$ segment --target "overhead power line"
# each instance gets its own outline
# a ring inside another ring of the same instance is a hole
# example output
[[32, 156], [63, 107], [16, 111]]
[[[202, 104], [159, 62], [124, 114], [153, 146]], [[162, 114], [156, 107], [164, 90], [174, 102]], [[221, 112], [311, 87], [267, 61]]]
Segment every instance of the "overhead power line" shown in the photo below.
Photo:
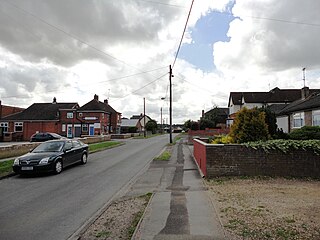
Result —
[[127, 97], [137, 92], [150, 85], [162, 78], [168, 74], [169, 73], [166, 73], [162, 75], [154, 80], [143, 86], [135, 90], [128, 94], [113, 101], [111, 102], [114, 102]]
[[180, 41], [175, 57], [174, 61], [172, 65], [172, 69], [173, 68], [177, 59], [181, 46], [184, 36], [187, 26], [191, 13], [192, 8], [193, 6], [194, 0], [192, 0], [192, 1], [189, 11], [186, 22], [184, 28]]
[[52, 24], [40, 17], [22, 8], [11, 2], [9, 2], [5, 0], [2, 0], [6, 3], [10, 5], [27, 15], [29, 15], [35, 19], [52, 28], [64, 34], [70, 38], [71, 38], [74, 40], [76, 40], [82, 44], [83, 44], [94, 50], [99, 53], [110, 58], [119, 62], [130, 67], [140, 71], [143, 72], [141, 69], [135, 67], [116, 57], [92, 45], [81, 39], [77, 36], [66, 31]]

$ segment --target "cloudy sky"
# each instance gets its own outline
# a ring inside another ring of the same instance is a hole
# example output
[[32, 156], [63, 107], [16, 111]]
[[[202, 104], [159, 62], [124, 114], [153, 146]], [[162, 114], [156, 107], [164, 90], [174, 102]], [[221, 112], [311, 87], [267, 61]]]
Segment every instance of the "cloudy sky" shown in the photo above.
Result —
[[[4, 105], [27, 107], [36, 102], [51, 102], [54, 96], [58, 102], [78, 102], [81, 106], [93, 99], [94, 94], [99, 95], [99, 100], [109, 99], [110, 105], [126, 117], [143, 112], [143, 98], [146, 99], [146, 114], [160, 122], [160, 110], [162, 106], [164, 118], [168, 122], [169, 92], [169, 65], [173, 64], [190, 7], [191, 0], [46, 0], [0, 0], [0, 99]], [[203, 108], [206, 112], [215, 106], [226, 107], [230, 91], [268, 91], [274, 87], [285, 88], [303, 88], [302, 68], [306, 67], [306, 85], [312, 88], [320, 88], [320, 0], [314, 0], [200, 0], [195, 0], [181, 49], [173, 68], [173, 123], [182, 123], [189, 119], [198, 120]]]

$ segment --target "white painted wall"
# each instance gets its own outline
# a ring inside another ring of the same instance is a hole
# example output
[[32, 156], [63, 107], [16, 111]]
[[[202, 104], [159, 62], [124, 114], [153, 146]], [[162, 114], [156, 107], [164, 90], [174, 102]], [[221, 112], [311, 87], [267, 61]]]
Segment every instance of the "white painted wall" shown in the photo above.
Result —
[[276, 120], [276, 122], [278, 126], [278, 128], [283, 130], [283, 132], [287, 133], [289, 132], [288, 123], [288, 116], [280, 116], [282, 117], [277, 117]]

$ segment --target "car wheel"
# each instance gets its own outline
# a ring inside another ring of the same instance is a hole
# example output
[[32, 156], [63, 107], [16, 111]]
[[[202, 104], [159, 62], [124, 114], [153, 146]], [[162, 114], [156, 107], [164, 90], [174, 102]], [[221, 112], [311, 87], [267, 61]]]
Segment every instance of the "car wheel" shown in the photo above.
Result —
[[87, 155], [85, 154], [83, 154], [81, 158], [81, 164], [86, 164], [87, 162]]
[[60, 174], [62, 171], [63, 165], [62, 167], [62, 162], [63, 161], [60, 160], [56, 161], [54, 170], [55, 174]]

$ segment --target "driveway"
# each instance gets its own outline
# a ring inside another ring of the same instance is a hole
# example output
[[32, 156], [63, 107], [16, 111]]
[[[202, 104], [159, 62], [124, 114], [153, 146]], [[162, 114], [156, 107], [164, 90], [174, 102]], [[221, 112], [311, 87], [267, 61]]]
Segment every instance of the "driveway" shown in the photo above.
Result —
[[67, 169], [59, 175], [51, 175], [24, 177], [17, 176], [0, 181], [0, 233], [1, 239], [31, 239], [35, 240], [40, 239], [67, 239], [94, 215], [100, 209], [126, 188], [130, 182], [139, 174], [141, 174], [150, 161], [160, 152], [168, 141], [168, 136], [164, 135], [148, 139], [131, 139], [127, 141], [125, 145], [119, 147], [96, 153], [90, 155], [86, 165], [80, 165]]

